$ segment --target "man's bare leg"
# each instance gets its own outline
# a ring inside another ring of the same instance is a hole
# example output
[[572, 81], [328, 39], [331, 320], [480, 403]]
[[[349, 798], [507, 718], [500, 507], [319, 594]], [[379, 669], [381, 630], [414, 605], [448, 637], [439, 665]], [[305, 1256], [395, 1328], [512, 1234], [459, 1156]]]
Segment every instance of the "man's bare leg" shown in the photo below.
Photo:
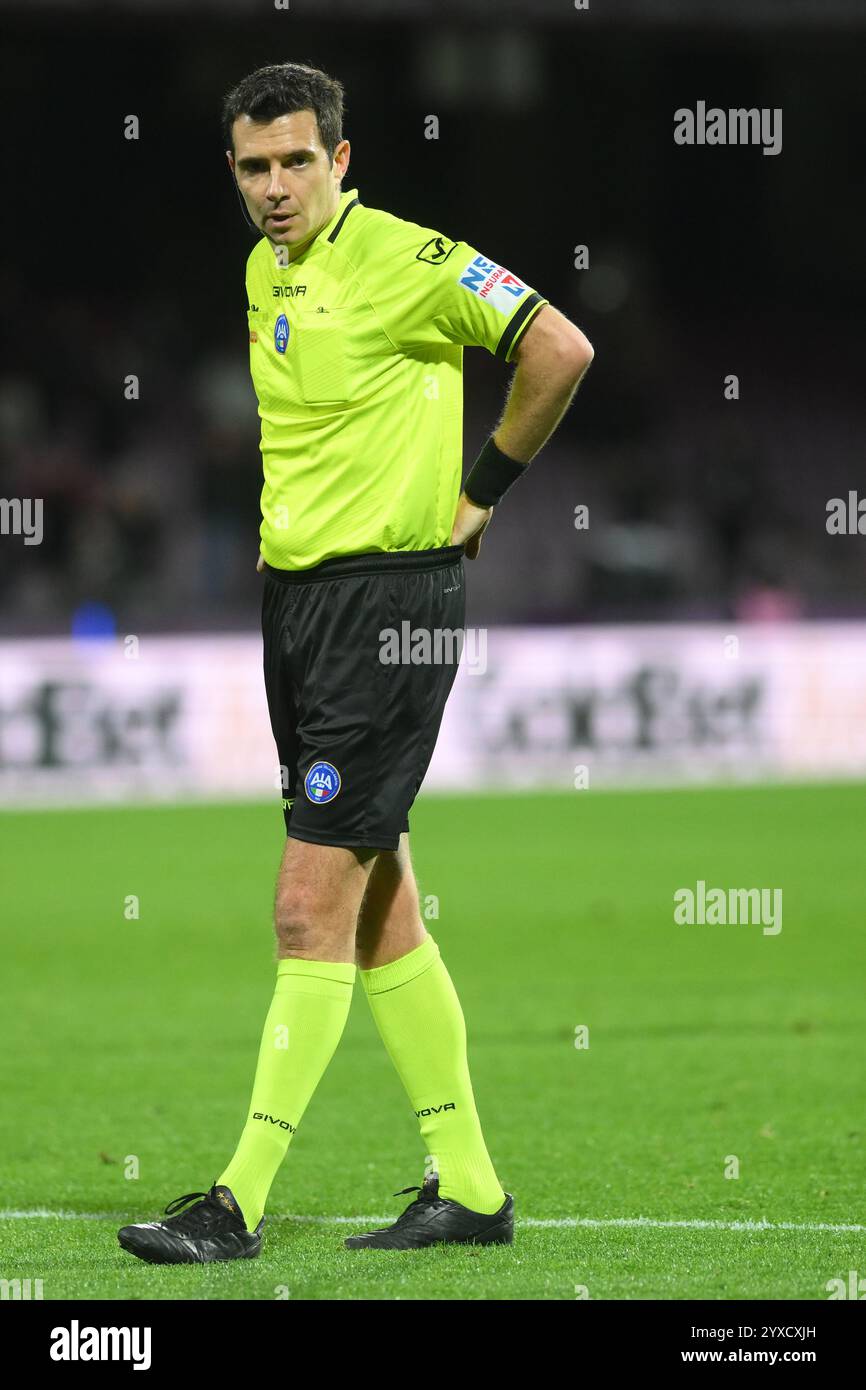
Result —
[[369, 876], [357, 923], [355, 960], [358, 966], [366, 970], [394, 961], [422, 944], [428, 935], [420, 917], [419, 894], [411, 862], [408, 834], [403, 833], [397, 851], [381, 851]]
[[278, 959], [296, 958], [351, 963], [355, 961], [355, 934], [359, 911], [378, 853], [375, 849], [350, 849], [314, 844], [288, 837], [277, 878], [274, 917]]

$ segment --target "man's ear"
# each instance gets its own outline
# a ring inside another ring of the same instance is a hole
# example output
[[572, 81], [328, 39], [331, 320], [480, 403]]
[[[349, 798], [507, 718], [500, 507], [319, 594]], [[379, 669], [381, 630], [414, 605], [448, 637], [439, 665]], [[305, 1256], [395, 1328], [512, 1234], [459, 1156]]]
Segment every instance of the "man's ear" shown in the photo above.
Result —
[[234, 166], [234, 160], [232, 152], [230, 150], [226, 150], [226, 155], [229, 167], [233, 175], [235, 171]]
[[[340, 174], [340, 180], [345, 178], [349, 165], [351, 154], [351, 147], [349, 141], [344, 139], [340, 142], [335, 151], [334, 163]], [[338, 159], [337, 150], [342, 151]]]

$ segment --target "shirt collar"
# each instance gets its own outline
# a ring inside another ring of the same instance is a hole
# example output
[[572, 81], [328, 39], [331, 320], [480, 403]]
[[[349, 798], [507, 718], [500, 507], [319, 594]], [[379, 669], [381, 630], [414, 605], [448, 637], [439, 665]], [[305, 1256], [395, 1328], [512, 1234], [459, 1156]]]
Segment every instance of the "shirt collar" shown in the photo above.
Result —
[[316, 240], [322, 239], [327, 240], [340, 221], [348, 206], [359, 197], [358, 188], [342, 191], [341, 192], [337, 208], [331, 220], [318, 234]]
[[334, 239], [334, 233], [342, 224], [342, 220], [349, 206], [359, 198], [358, 188], [341, 191], [336, 210], [332, 217], [319, 231], [304, 249], [298, 257], [293, 257], [289, 263], [291, 265], [302, 263], [320, 246], [326, 245], [330, 237]]

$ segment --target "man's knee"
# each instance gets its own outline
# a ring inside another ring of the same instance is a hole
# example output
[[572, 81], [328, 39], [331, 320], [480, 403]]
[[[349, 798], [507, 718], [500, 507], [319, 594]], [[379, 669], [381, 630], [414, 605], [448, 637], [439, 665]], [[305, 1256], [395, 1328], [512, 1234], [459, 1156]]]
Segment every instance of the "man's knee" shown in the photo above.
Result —
[[373, 851], [354, 851], [314, 845], [290, 839], [287, 844], [275, 894], [274, 923], [281, 953], [331, 959], [333, 949], [341, 953], [351, 947], [359, 905], [375, 855]]
[[322, 933], [326, 926], [318, 897], [310, 885], [300, 880], [280, 884], [276, 894], [274, 910], [274, 923], [276, 935], [281, 948], [290, 953], [300, 953], [307, 949]]

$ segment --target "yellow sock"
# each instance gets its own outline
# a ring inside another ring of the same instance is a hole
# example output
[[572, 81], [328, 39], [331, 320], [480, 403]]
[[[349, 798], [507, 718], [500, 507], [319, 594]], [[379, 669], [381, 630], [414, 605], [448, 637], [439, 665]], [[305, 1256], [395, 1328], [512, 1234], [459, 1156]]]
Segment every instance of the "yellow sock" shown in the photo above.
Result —
[[356, 966], [350, 963], [319, 962], [290, 957], [278, 963], [275, 993], [264, 1029], [247, 1122], [233, 1158], [216, 1183], [229, 1187], [240, 1207], [248, 1230], [254, 1230], [261, 1218], [268, 1193], [294, 1133], [343, 1033], [351, 1002]]
[[456, 991], [434, 940], [429, 935], [421, 945], [392, 963], [359, 972], [380, 1035], [410, 1098], [429, 1154], [439, 1175], [439, 1194], [480, 1213], [493, 1214], [506, 1200], [483, 1140], [468, 1069], [465, 1021]]

